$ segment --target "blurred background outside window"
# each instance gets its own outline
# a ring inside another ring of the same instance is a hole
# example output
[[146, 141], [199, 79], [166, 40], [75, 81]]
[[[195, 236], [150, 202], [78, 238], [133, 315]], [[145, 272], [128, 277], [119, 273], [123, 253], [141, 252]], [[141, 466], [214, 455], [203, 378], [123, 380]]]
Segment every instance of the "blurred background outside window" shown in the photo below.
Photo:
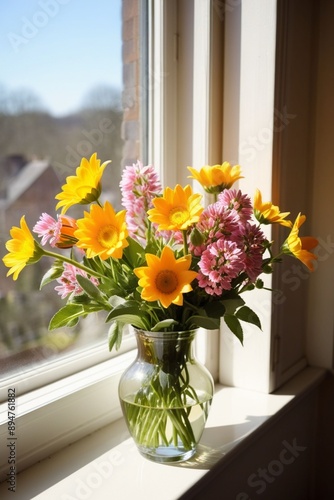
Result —
[[[25, 214], [28, 225], [31, 230], [44, 211], [55, 218], [56, 194], [60, 192], [67, 176], [73, 175], [83, 156], [89, 158], [95, 151], [101, 162], [112, 160], [102, 179], [103, 193], [118, 211], [122, 208], [119, 184], [123, 167], [144, 158], [145, 127], [142, 118], [145, 114], [144, 86], [141, 77], [145, 49], [141, 35], [141, 16], [144, 3], [140, 0], [18, 0], [14, 2], [7, 0], [0, 5], [1, 60], [0, 79], [0, 224], [1, 258], [7, 253], [5, 246], [11, 226], [19, 226], [21, 216]], [[42, 276], [49, 269], [50, 261], [44, 257], [39, 263], [25, 268], [16, 282], [6, 277], [7, 269], [2, 265], [0, 276], [0, 376], [4, 377], [82, 349], [88, 349], [98, 342], [103, 343], [106, 353], [108, 326], [104, 323], [104, 313], [83, 320], [74, 328], [48, 331], [49, 319], [65, 303], [55, 291], [56, 281], [38, 290]], [[82, 217], [84, 205], [69, 210], [68, 215]]]

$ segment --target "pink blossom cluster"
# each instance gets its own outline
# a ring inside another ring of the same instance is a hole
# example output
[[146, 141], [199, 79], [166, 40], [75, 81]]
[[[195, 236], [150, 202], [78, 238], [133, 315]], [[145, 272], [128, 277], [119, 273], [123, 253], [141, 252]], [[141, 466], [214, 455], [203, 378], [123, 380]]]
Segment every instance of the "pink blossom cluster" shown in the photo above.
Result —
[[252, 206], [250, 198], [239, 191], [233, 190], [226, 190], [219, 195], [217, 201], [202, 212], [197, 228], [202, 235], [203, 241], [201, 245], [195, 246], [190, 243], [190, 249], [193, 254], [200, 258], [199, 263], [198, 285], [209, 294], [219, 296], [226, 290], [231, 290], [234, 279], [241, 276], [244, 283], [255, 281], [262, 271], [262, 257], [264, 249], [265, 236], [259, 227], [251, 222]]
[[[57, 280], [60, 286], [56, 286], [55, 289], [61, 297], [63, 299], [71, 294], [74, 296], [82, 294], [83, 290], [79, 284], [76, 277], [78, 274], [87, 278], [87, 273], [71, 264], [64, 262], [64, 270], [61, 276]], [[97, 286], [99, 283], [98, 279], [94, 277], [89, 277], [90, 281]]]
[[126, 210], [126, 219], [128, 231], [131, 237], [144, 244], [146, 240], [147, 223], [147, 210], [153, 207], [152, 203], [152, 199], [161, 194], [161, 185], [157, 173], [152, 165], [144, 166], [139, 160], [137, 163], [130, 166], [126, 166], [123, 172], [120, 185], [122, 196], [122, 204]]

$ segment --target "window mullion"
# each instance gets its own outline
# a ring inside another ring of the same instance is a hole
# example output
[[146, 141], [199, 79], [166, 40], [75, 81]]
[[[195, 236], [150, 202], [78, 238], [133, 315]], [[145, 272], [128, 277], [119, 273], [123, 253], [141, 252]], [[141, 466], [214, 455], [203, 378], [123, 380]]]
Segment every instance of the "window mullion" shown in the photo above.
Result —
[[[222, 120], [222, 61], [220, 57], [222, 46], [223, 23], [221, 19], [217, 20], [216, 13], [210, 0], [195, 0], [194, 7], [194, 27], [193, 98], [192, 145], [192, 167], [199, 169], [204, 165], [222, 163], [222, 138], [221, 134]], [[219, 330], [211, 331], [203, 330], [198, 338], [197, 344], [198, 356], [207, 366], [215, 380], [218, 380], [219, 360]], [[202, 193], [206, 204], [213, 201], [196, 182], [192, 188]]]
[[149, 34], [151, 41], [149, 57], [149, 117], [149, 163], [153, 164], [158, 172], [163, 186], [175, 184], [177, 173], [177, 160], [176, 156], [177, 144], [177, 27], [177, 6], [175, 0], [166, 1], [162, 0], [150, 0], [149, 9], [151, 22], [149, 26]]
[[[224, 119], [223, 150], [225, 158], [231, 163], [240, 164], [244, 178], [239, 181], [239, 188], [253, 198], [256, 187], [261, 189], [264, 199], [271, 199], [272, 187], [274, 96], [275, 80], [276, 26], [276, 0], [265, 2], [261, 0], [245, 0], [225, 15], [224, 78]], [[222, 328], [220, 346], [220, 382], [228, 385], [266, 392], [272, 391], [274, 387], [274, 379], [270, 364], [271, 346], [272, 296], [271, 291], [272, 277], [268, 274], [265, 278], [265, 289], [252, 291], [245, 299], [249, 307], [255, 311], [261, 320], [262, 332], [252, 325], [244, 325], [244, 347], [227, 328]], [[271, 240], [270, 226], [265, 234]]]

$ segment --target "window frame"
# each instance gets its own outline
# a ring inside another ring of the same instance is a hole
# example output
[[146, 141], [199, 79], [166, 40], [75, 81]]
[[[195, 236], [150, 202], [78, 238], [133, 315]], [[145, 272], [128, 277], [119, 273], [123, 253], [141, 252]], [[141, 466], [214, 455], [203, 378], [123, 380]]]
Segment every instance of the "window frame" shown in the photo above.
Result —
[[[265, 52], [271, 54], [271, 76], [275, 76], [274, 53], [276, 20], [273, 16], [277, 6], [276, 0], [269, 2], [244, 0], [229, 6], [213, 0], [190, 0], [193, 10], [193, 33], [188, 31], [187, 36], [193, 39], [195, 44], [192, 50], [183, 52], [184, 45], [180, 46], [180, 37], [183, 33], [182, 9], [186, 3], [173, 0], [148, 0], [150, 49], [148, 66], [149, 82], [148, 94], [150, 127], [149, 134], [148, 163], [152, 163], [159, 169], [164, 185], [184, 181], [184, 160], [190, 157], [193, 166], [198, 167], [203, 163], [220, 162], [223, 157], [229, 161], [242, 164], [246, 178], [251, 181], [239, 183], [248, 193], [253, 189], [252, 167], [240, 153], [239, 143], [268, 125], [268, 119], [273, 120], [274, 81], [269, 82], [273, 93], [267, 90], [263, 115], [257, 115], [256, 121], [246, 102], [251, 91], [254, 105], [263, 105], [264, 96], [254, 80], [248, 79], [245, 87], [241, 86], [246, 69], [244, 54], [240, 49], [247, 50], [247, 31], [240, 31], [259, 19], [265, 23], [264, 30], [251, 31], [251, 36]], [[121, 416], [117, 395], [118, 379], [135, 355], [135, 349], [26, 394], [18, 394], [17, 429], [21, 428], [20, 447], [21, 460], [17, 465], [21, 470]], [[275, 376], [270, 363], [275, 343], [267, 332], [271, 332], [271, 295], [269, 291], [266, 298], [268, 309], [264, 331], [247, 337], [244, 348], [226, 331], [203, 334], [200, 342], [207, 348], [207, 360], [214, 372], [220, 371], [219, 383], [268, 393], [274, 389]], [[265, 195], [270, 200], [272, 177], [272, 141], [265, 160]], [[192, 72], [197, 75], [190, 107], [180, 97]], [[1, 439], [7, 437], [7, 406], [4, 402], [0, 432]], [[184, 144], [180, 140], [182, 129], [192, 121], [191, 139]], [[271, 45], [261, 43], [261, 36], [269, 29]], [[217, 77], [216, 72], [222, 57], [224, 57], [224, 74]], [[221, 109], [217, 105], [217, 97], [222, 96], [224, 88], [224, 99]], [[258, 15], [258, 9], [267, 9], [266, 15]], [[215, 141], [209, 141], [215, 129], [217, 136]], [[249, 20], [241, 24], [241, 15]], [[257, 301], [257, 295], [253, 294], [252, 303]], [[166, 51], [169, 46], [175, 46], [173, 51]], [[5, 470], [0, 467], [0, 475]], [[221, 52], [224, 43], [224, 56]]]
[[[239, 188], [252, 197], [257, 187], [261, 190], [264, 199], [272, 199], [272, 177], [273, 163], [275, 66], [276, 48], [276, 0], [272, 0], [267, 2], [244, 0], [233, 8], [224, 11], [225, 23], [224, 60], [224, 99], [223, 152], [228, 161], [241, 165], [244, 178], [239, 181]], [[247, 297], [247, 305], [257, 313], [261, 321], [262, 331], [252, 325], [245, 325], [244, 330], [244, 344], [243, 347], [227, 328], [221, 328], [220, 349], [220, 383], [237, 387], [269, 393], [275, 389], [276, 380], [271, 361], [273, 342], [271, 337], [272, 305], [272, 275], [265, 275], [264, 279], [266, 290], [254, 290]], [[263, 131], [267, 131], [266, 142], [256, 149], [251, 141]], [[267, 238], [271, 240], [271, 226], [267, 226], [265, 230]], [[262, 69], [265, 68], [265, 78], [261, 80]], [[248, 152], [251, 147], [254, 153], [251, 159]], [[260, 175], [262, 184], [257, 185]]]
[[[121, 417], [121, 412], [118, 396], [118, 383], [121, 375], [135, 357], [136, 340], [131, 331], [123, 337], [122, 345], [118, 351], [109, 352], [106, 340], [62, 356], [55, 360], [51, 360], [34, 365], [2, 379], [0, 385], [0, 439], [3, 443], [10, 437], [8, 424], [9, 414], [8, 397], [15, 393], [15, 436], [19, 443], [20, 453], [16, 456], [15, 471], [19, 472], [64, 447]], [[143, 12], [147, 9], [148, 0], [140, 0], [141, 6], [139, 20], [141, 28], [145, 28]], [[4, 480], [8, 471], [8, 464], [0, 461], [0, 481]], [[139, 96], [145, 105], [145, 92]]]
[[[15, 419], [17, 435], [20, 445], [20, 453], [17, 458], [16, 471], [22, 470], [90, 433], [121, 417], [121, 412], [118, 396], [118, 383], [121, 375], [136, 355], [134, 336], [130, 335], [123, 345], [123, 351], [106, 360], [110, 355], [106, 347], [101, 345], [64, 363], [60, 362], [51, 363], [48, 370], [35, 369], [33, 375], [34, 383], [28, 386], [26, 373], [3, 381], [2, 394], [5, 399], [8, 388], [15, 389], [17, 410]], [[187, 143], [178, 144], [178, 132], [188, 121], [182, 109], [182, 99], [178, 99], [183, 82], [183, 92], [185, 83], [178, 75], [178, 46], [180, 31], [187, 30], [188, 18], [181, 13], [180, 3], [175, 0], [142, 0], [148, 5], [148, 36], [150, 50], [148, 60], [148, 91], [143, 98], [148, 100], [149, 121], [148, 162], [155, 164], [164, 185], [185, 181], [186, 167], [178, 169], [178, 157], [187, 152], [190, 163], [195, 153], [192, 148], [194, 130], [192, 130]], [[194, 27], [198, 34], [188, 27], [186, 48], [182, 55], [187, 74], [192, 74], [193, 57], [192, 36], [209, 36], [211, 16], [207, 18], [205, 30], [201, 27], [199, 14], [203, 6], [210, 13], [211, 0], [200, 1], [196, 0], [194, 4], [194, 17], [198, 17]], [[202, 358], [216, 378], [218, 371], [218, 349], [219, 331], [207, 333], [203, 330], [198, 337], [198, 346], [201, 346]], [[8, 407], [6, 401], [0, 405], [0, 438], [8, 438]], [[198, 112], [202, 112], [207, 124], [205, 137], [200, 136], [204, 145], [208, 139], [210, 114], [207, 110], [208, 101], [205, 106], [198, 107]], [[62, 379], [51, 382], [52, 377], [60, 365], [62, 369]], [[6, 478], [7, 464], [0, 464], [0, 481]], [[191, 103], [187, 102], [188, 110], [200, 100], [194, 95]], [[90, 367], [84, 367], [89, 358]], [[207, 46], [209, 51], [212, 47], [211, 41]], [[169, 50], [172, 45], [174, 50]]]
[[58, 381], [61, 378], [68, 377], [82, 371], [114, 358], [135, 348], [135, 337], [130, 333], [123, 337], [122, 345], [118, 351], [108, 352], [105, 340], [98, 342], [66, 355], [57, 357], [55, 360], [46, 360], [35, 365], [29, 366], [26, 369], [18, 371], [14, 374], [4, 378], [0, 384], [0, 402], [5, 402], [7, 398], [7, 387], [15, 387], [18, 394], [22, 395]]

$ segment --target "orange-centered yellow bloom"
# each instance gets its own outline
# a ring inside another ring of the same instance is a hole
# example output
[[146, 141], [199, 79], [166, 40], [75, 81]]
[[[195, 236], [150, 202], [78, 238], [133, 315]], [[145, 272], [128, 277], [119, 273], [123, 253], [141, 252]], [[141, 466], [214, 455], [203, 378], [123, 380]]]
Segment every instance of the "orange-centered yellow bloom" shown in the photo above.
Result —
[[174, 254], [170, 247], [164, 247], [160, 258], [152, 254], [146, 254], [147, 267], [134, 268], [134, 272], [139, 279], [139, 285], [142, 289], [141, 296], [143, 300], [150, 301], [159, 301], [163, 307], [167, 308], [173, 303], [180, 306], [183, 306], [183, 293], [191, 292], [192, 288], [190, 284], [197, 276], [197, 272], [189, 270], [191, 263], [191, 256], [187, 255], [176, 260]]
[[12, 227], [10, 234], [12, 238], [6, 244], [6, 249], [10, 252], [2, 258], [5, 265], [10, 268], [6, 276], [13, 274], [13, 280], [17, 280], [19, 274], [26, 265], [35, 263], [42, 257], [43, 251], [36, 241], [34, 239], [26, 223], [24, 215], [21, 217], [20, 223], [20, 227]]
[[90, 206], [90, 212], [84, 212], [84, 218], [77, 220], [78, 229], [74, 232], [74, 236], [78, 239], [76, 246], [86, 250], [86, 254], [89, 259], [99, 255], [103, 261], [111, 257], [118, 259], [122, 257], [124, 248], [128, 246], [127, 238], [128, 234], [125, 220], [126, 212], [125, 210], [116, 213], [109, 202], [105, 202], [103, 208], [95, 204]]
[[262, 224], [267, 224], [278, 223], [284, 226], [288, 227], [292, 227], [291, 221], [285, 219], [291, 212], [280, 212], [279, 207], [274, 205], [270, 202], [263, 202], [261, 192], [257, 189], [255, 193], [254, 200], [254, 214], [257, 220]]
[[152, 202], [155, 208], [148, 210], [148, 217], [151, 222], [158, 224], [158, 230], [185, 230], [192, 225], [198, 222], [200, 215], [203, 211], [203, 207], [200, 203], [202, 196], [196, 193], [193, 193], [189, 184], [183, 189], [179, 184], [173, 189], [166, 187], [162, 197], [157, 197], [152, 200]]
[[101, 161], [97, 159], [97, 155], [95, 152], [91, 157], [89, 161], [85, 158], [82, 159], [80, 165], [76, 170], [76, 176], [68, 176], [66, 179], [66, 184], [62, 186], [62, 192], [56, 195], [55, 199], [60, 200], [56, 206], [56, 210], [62, 207], [62, 213], [64, 213], [72, 206], [76, 204], [87, 204], [98, 200], [101, 193], [101, 186], [100, 181], [105, 168], [111, 161], [107, 161], [100, 165]]
[[187, 167], [192, 174], [193, 175], [189, 177], [197, 180], [203, 187], [207, 192], [212, 193], [219, 193], [225, 189], [229, 189], [238, 179], [242, 178], [241, 173], [241, 168], [239, 165], [231, 166], [229, 162], [225, 162], [221, 165], [217, 165], [211, 166], [207, 165], [202, 167], [199, 171], [192, 167]]
[[313, 249], [318, 245], [318, 240], [313, 237], [299, 237], [299, 229], [301, 225], [305, 222], [306, 216], [299, 213], [288, 237], [284, 243], [282, 247], [283, 252], [292, 255], [298, 259], [309, 268], [310, 272], [314, 270], [313, 261], [318, 257], [309, 251]]

